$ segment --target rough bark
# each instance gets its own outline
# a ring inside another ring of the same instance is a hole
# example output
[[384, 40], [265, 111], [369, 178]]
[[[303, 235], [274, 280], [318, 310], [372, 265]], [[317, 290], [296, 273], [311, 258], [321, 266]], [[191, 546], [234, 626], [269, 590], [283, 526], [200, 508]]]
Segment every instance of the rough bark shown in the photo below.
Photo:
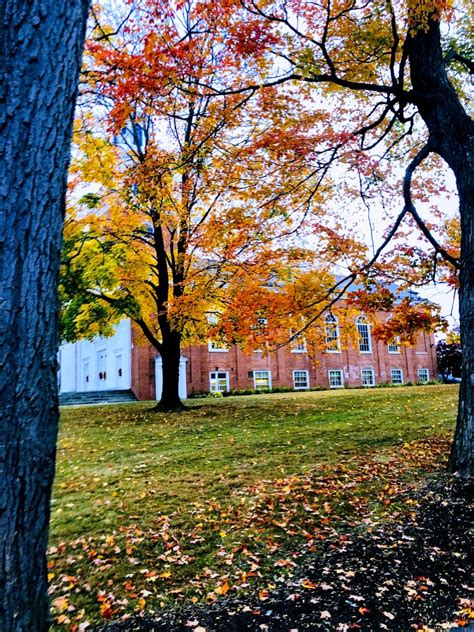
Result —
[[0, 327], [1, 336], [0, 353], [0, 632], [39, 632], [48, 629], [48, 609], [46, 554], [51, 488], [54, 474], [58, 413], [56, 363], [57, 341], [57, 287], [66, 177], [76, 89], [88, 6], [88, 0], [61, 2], [55, 0], [4, 0], [0, 5]]
[[428, 129], [430, 147], [445, 160], [455, 175], [459, 197], [461, 225], [461, 265], [459, 289], [461, 336], [464, 353], [463, 370], [456, 432], [448, 468], [463, 478], [472, 478], [474, 474], [474, 123], [464, 109], [458, 96], [448, 79], [441, 47], [440, 28], [439, 22], [433, 20], [427, 31], [419, 30], [406, 40], [415, 103]]
[[178, 332], [168, 331], [163, 340], [160, 346], [160, 354], [162, 359], [163, 385], [161, 398], [156, 407], [156, 410], [162, 412], [178, 412], [186, 409], [181, 400], [179, 394], [179, 382], [180, 348], [180, 336]]
[[170, 274], [174, 275], [172, 290], [175, 296], [179, 296], [181, 291], [183, 278], [177, 275], [175, 267], [171, 271], [168, 263], [167, 244], [163, 235], [163, 229], [160, 213], [153, 213], [152, 218], [154, 226], [154, 246], [156, 258], [156, 268], [158, 276], [158, 283], [155, 287], [157, 316], [162, 342], [155, 344], [162, 358], [162, 396], [155, 409], [164, 412], [180, 411], [186, 409], [179, 398], [179, 367], [181, 352], [181, 334], [172, 328], [168, 316], [168, 302], [170, 290]]
[[[471, 174], [462, 180], [470, 180], [470, 191], [460, 195], [461, 223], [462, 227], [461, 248], [461, 270], [460, 275], [459, 298], [461, 341], [463, 348], [463, 361], [456, 430], [449, 461], [448, 469], [463, 478], [468, 479], [474, 479], [474, 181], [474, 159], [471, 159]], [[471, 134], [471, 157], [474, 158], [474, 145]]]

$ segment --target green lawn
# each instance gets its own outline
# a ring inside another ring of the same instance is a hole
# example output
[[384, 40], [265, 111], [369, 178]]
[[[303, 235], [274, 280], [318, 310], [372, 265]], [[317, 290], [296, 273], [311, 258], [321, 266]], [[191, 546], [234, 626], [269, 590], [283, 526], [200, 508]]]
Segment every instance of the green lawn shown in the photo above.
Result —
[[273, 573], [289, 571], [302, 550], [316, 550], [325, 540], [355, 525], [373, 522], [408, 509], [403, 501], [404, 490], [445, 461], [455, 419], [457, 386], [425, 386], [417, 387], [278, 394], [195, 401], [186, 413], [170, 415], [152, 413], [150, 403], [63, 409], [52, 515], [50, 572], [53, 612], [59, 630], [75, 624], [155, 607], [174, 599], [212, 600], [229, 591], [245, 590], [249, 583], [265, 589]]

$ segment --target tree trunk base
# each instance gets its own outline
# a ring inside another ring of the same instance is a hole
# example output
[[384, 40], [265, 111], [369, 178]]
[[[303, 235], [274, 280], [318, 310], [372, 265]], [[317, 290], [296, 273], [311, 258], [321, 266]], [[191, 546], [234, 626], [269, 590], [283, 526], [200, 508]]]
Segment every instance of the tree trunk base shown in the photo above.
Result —
[[191, 408], [185, 405], [181, 402], [163, 402], [160, 401], [150, 411], [154, 412], [178, 413], [190, 410]]

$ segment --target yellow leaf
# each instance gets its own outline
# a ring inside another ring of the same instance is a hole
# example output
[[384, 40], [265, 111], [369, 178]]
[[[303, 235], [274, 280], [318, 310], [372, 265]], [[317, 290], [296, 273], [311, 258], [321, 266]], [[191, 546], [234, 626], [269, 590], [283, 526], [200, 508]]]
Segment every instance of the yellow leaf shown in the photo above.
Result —
[[67, 610], [69, 606], [69, 602], [68, 598], [63, 596], [64, 597], [59, 597], [53, 601], [53, 607], [61, 613]]
[[229, 587], [230, 589], [227, 579], [225, 582], [216, 588], [214, 592], [217, 594], [221, 595], [225, 595], [229, 590]]

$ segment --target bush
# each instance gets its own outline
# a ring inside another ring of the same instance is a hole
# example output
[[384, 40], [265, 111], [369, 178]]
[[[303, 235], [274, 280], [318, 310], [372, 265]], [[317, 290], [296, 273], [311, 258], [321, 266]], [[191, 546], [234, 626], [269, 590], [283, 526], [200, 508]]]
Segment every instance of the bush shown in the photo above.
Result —
[[190, 399], [195, 399], [208, 398], [210, 395], [210, 393], [205, 391], [193, 391], [189, 396]]
[[271, 389], [271, 392], [278, 393], [293, 392], [295, 389], [291, 387], [282, 386], [280, 387], [275, 387]]
[[[242, 389], [230, 389], [229, 391], [219, 392], [194, 391], [189, 397], [193, 399], [210, 398], [219, 398], [233, 396], [260, 395], [260, 394], [315, 391], [326, 391], [331, 389], [324, 386], [316, 386], [309, 389], [295, 389], [291, 387], [283, 386], [278, 386], [271, 389], [254, 389], [250, 388]], [[427, 382], [418, 382], [414, 383], [410, 381], [402, 384], [393, 384], [390, 382], [381, 382], [372, 387], [360, 385], [352, 385], [345, 384], [343, 389], [352, 390], [357, 390], [375, 388], [386, 388], [433, 385], [439, 384], [436, 380], [431, 380]]]
[[272, 392], [271, 390], [267, 389], [264, 390], [260, 389], [252, 389], [248, 388], [250, 389], [231, 389], [230, 391], [226, 392], [224, 396], [230, 396], [251, 395], [255, 395]]

